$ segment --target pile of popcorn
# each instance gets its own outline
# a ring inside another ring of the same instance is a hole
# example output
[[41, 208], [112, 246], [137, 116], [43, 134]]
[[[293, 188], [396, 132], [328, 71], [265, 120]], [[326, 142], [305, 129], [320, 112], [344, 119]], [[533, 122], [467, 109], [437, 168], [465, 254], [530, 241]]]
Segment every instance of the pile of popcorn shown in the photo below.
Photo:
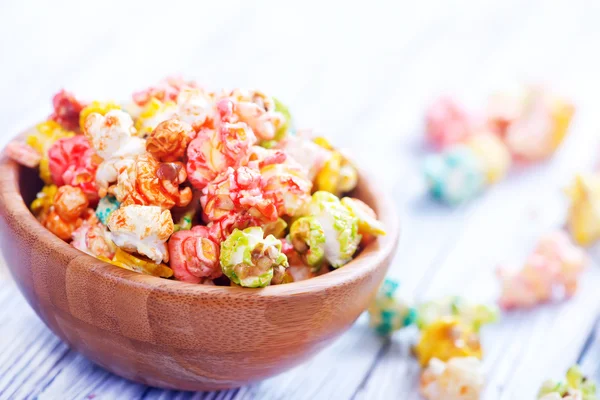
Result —
[[499, 312], [496, 307], [480, 304], [473, 304], [458, 296], [451, 296], [413, 306], [410, 302], [398, 294], [399, 284], [394, 280], [386, 279], [369, 308], [370, 325], [381, 335], [388, 336], [405, 327], [415, 324], [419, 331], [419, 339], [413, 350], [414, 354], [423, 368], [420, 381], [420, 391], [427, 400], [478, 400], [484, 385], [484, 379], [481, 362], [482, 352], [480, 341], [480, 330], [482, 326], [498, 320]]
[[127, 104], [99, 101], [83, 102], [63, 90], [53, 97], [54, 112], [22, 141], [14, 141], [7, 146], [6, 153], [16, 161], [30, 168], [38, 168], [45, 185], [31, 205], [32, 212], [46, 228], [81, 251], [126, 269], [192, 283], [261, 287], [306, 279], [345, 265], [353, 258], [359, 248], [385, 233], [373, 210], [360, 200], [350, 197], [338, 198], [356, 187], [358, 176], [353, 164], [323, 138], [310, 139], [295, 133], [289, 111], [278, 101], [259, 91], [238, 89], [216, 93], [179, 78], [170, 78], [136, 93]]
[[424, 162], [424, 172], [430, 193], [434, 198], [451, 205], [460, 204], [473, 198], [487, 187], [501, 180], [507, 173], [513, 162], [522, 163], [541, 161], [551, 156], [561, 144], [567, 133], [574, 111], [574, 106], [565, 100], [537, 87], [530, 86], [492, 96], [486, 111], [482, 115], [474, 116], [450, 98], [441, 98], [430, 106], [426, 114], [426, 138], [429, 144], [440, 153], [429, 155]]

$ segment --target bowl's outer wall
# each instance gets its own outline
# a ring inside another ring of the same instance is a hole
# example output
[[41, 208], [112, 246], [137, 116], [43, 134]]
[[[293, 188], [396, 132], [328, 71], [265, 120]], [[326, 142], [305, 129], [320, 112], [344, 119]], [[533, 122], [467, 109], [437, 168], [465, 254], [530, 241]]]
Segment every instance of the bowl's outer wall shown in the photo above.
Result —
[[186, 284], [133, 273], [99, 261], [67, 245], [40, 225], [28, 210], [21, 195], [29, 202], [42, 185], [33, 172], [17, 166], [4, 158], [0, 163], [0, 239], [6, 261], [17, 284], [29, 303], [50, 329], [76, 350], [113, 373], [148, 385], [185, 390], [211, 390], [236, 387], [277, 374], [299, 363], [319, 350], [349, 327], [366, 307], [371, 297], [384, 277], [397, 246], [398, 230], [394, 207], [362, 180], [355, 195], [375, 207], [390, 233], [369, 246], [350, 264], [326, 275], [303, 282], [254, 290]]

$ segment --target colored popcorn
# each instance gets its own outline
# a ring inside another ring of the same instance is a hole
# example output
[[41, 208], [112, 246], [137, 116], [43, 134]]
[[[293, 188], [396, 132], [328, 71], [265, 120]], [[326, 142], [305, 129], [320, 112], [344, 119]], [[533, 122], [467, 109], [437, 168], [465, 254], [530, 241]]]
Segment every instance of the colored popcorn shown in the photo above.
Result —
[[397, 290], [400, 284], [393, 280], [386, 278], [368, 309], [370, 322], [370, 326], [374, 328], [378, 334], [385, 336], [389, 335], [402, 328], [410, 325], [415, 322], [416, 314], [416, 310], [407, 304], [407, 302], [398, 295]]
[[481, 359], [482, 353], [478, 334], [472, 328], [455, 317], [443, 317], [422, 330], [420, 339], [414, 350], [416, 356], [422, 366], [427, 366], [432, 358], [436, 358], [442, 361], [448, 361], [455, 357], [475, 357]]
[[599, 400], [596, 387], [596, 382], [584, 376], [578, 365], [575, 365], [568, 369], [565, 379], [561, 381], [549, 380], [544, 382], [538, 393], [537, 400]]
[[541, 238], [532, 254], [528, 257], [523, 268], [519, 270], [500, 268], [497, 273], [500, 280], [501, 287], [500, 306], [505, 309], [522, 308], [532, 307], [538, 304], [550, 301], [556, 296], [558, 290], [562, 291], [562, 297], [571, 297], [576, 291], [579, 277], [585, 268], [587, 261], [584, 251], [572, 243], [567, 235], [561, 231], [556, 231], [545, 235]]
[[437, 300], [426, 302], [418, 306], [417, 311], [418, 316], [417, 323], [419, 329], [425, 329], [443, 317], [454, 317], [460, 319], [461, 322], [470, 326], [475, 332], [479, 331], [481, 326], [498, 321], [499, 315], [499, 311], [496, 307], [480, 304], [471, 303], [459, 296], [448, 296]]
[[474, 357], [456, 357], [444, 362], [436, 358], [432, 358], [427, 367], [421, 374], [419, 388], [421, 393], [426, 400], [480, 400], [484, 382], [484, 377], [480, 360]]
[[252, 227], [242, 230], [235, 230], [226, 240], [221, 243], [220, 256], [220, 261], [223, 272], [234, 283], [244, 287], [264, 287], [270, 284], [275, 273], [281, 273], [281, 269], [287, 268], [288, 264], [287, 258], [281, 251], [281, 242], [271, 235], [263, 238], [263, 230], [259, 227]]
[[485, 181], [485, 171], [480, 159], [467, 147], [463, 145], [457, 145], [442, 153], [428, 156], [425, 161], [424, 167], [424, 171], [430, 193], [434, 198], [451, 205], [456, 205], [467, 201], [475, 197], [483, 190]]
[[437, 100], [427, 109], [425, 118], [426, 132], [426, 136], [429, 143], [437, 149], [440, 150], [452, 145], [462, 142], [472, 133], [473, 125], [472, 117], [457, 103], [452, 99], [443, 97]]
[[579, 244], [585, 246], [591, 245], [600, 238], [600, 175], [589, 173], [591, 174], [577, 175], [572, 185], [566, 191], [570, 201], [567, 226], [570, 233], [574, 240]]
[[111, 213], [108, 222], [108, 227], [111, 232], [111, 237], [114, 243], [125, 251], [132, 252], [136, 252], [149, 258], [158, 264], [163, 261], [167, 262], [169, 259], [169, 255], [166, 242], [173, 233], [174, 227], [171, 214], [168, 210], [163, 210], [159, 207], [155, 206], [129, 205], [122, 206], [117, 210]]
[[487, 132], [472, 135], [464, 144], [478, 157], [483, 167], [486, 179], [488, 185], [496, 183], [502, 179], [507, 174], [512, 162], [510, 153], [507, 147], [498, 135]]
[[207, 90], [192, 81], [172, 76], [133, 95], [130, 101], [120, 104], [100, 100], [85, 102], [62, 90], [53, 99], [54, 113], [22, 142], [17, 140], [7, 145], [6, 154], [23, 166], [39, 169], [45, 184], [29, 207], [40, 223], [74, 248], [120, 268], [154, 276], [196, 284], [248, 287], [287, 284], [321, 275], [350, 262], [357, 253], [385, 231], [371, 207], [357, 199], [336, 197], [355, 188], [358, 182], [358, 171], [349, 159], [322, 137], [307, 139], [296, 135], [289, 110], [279, 101], [257, 90], [238, 89], [216, 92]]

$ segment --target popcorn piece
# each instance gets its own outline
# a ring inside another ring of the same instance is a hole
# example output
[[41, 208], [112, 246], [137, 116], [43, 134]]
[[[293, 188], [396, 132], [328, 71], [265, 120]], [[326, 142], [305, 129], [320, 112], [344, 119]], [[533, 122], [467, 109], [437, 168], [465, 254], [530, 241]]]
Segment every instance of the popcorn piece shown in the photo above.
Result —
[[290, 157], [300, 164], [307, 172], [307, 176], [309, 180], [314, 181], [319, 173], [326, 163], [332, 156], [332, 152], [307, 139], [299, 136], [289, 136], [278, 145]]
[[39, 193], [37, 193], [36, 198], [31, 204], [30, 208], [32, 212], [40, 222], [41, 221], [45, 220], [47, 215], [50, 211], [50, 209], [54, 202], [54, 199], [58, 189], [56, 185], [45, 185]]
[[54, 111], [50, 118], [55, 121], [68, 130], [74, 131], [78, 130], [80, 126], [79, 122], [80, 114], [85, 105], [74, 97], [74, 95], [64, 90], [62, 90], [54, 96], [52, 100]]
[[96, 216], [100, 221], [103, 225], [107, 225], [110, 214], [119, 208], [120, 204], [115, 197], [111, 195], [108, 195], [102, 198], [101, 198], [97, 206], [96, 211]]
[[312, 184], [308, 179], [304, 171], [301, 167], [287, 163], [285, 164], [273, 164], [267, 165], [261, 168], [260, 173], [264, 182], [264, 191], [266, 196], [272, 199], [279, 215], [295, 216], [303, 205], [310, 199]]
[[344, 197], [341, 202], [354, 216], [358, 218], [358, 233], [361, 235], [385, 235], [385, 229], [383, 224], [377, 220], [377, 217], [375, 213], [367, 204], [356, 198]]
[[143, 136], [150, 134], [161, 122], [177, 117], [178, 113], [178, 108], [176, 102], [170, 101], [162, 102], [156, 98], [152, 98], [143, 109], [136, 120], [135, 129]]
[[37, 151], [41, 158], [39, 165], [40, 171], [40, 176], [45, 183], [48, 184], [52, 183], [48, 157], [48, 151], [55, 142], [60, 139], [75, 136], [74, 132], [64, 130], [59, 124], [54, 121], [45, 121], [45, 122], [38, 124], [35, 132], [27, 136], [26, 143], [31, 147]]
[[426, 132], [426, 137], [429, 143], [437, 149], [441, 150], [452, 145], [462, 142], [472, 134], [472, 128], [473, 124], [472, 119], [466, 111], [457, 103], [452, 99], [443, 97], [435, 101], [428, 109], [425, 116]]
[[272, 98], [259, 91], [253, 90], [235, 89], [226, 96], [235, 102], [234, 111], [240, 121], [245, 122], [253, 131], [259, 140], [273, 140], [280, 129], [284, 127], [286, 120], [283, 114], [275, 110], [276, 104]]
[[416, 316], [416, 312], [414, 308], [409, 306], [406, 301], [399, 296], [397, 292], [400, 283], [386, 277], [376, 296], [369, 306], [368, 311], [370, 322], [370, 326], [374, 328], [378, 334], [386, 336], [390, 335], [404, 327], [408, 326], [414, 323]]
[[600, 239], [600, 176], [593, 174], [577, 175], [572, 185], [566, 191], [571, 203], [569, 208], [568, 223], [568, 229], [573, 238], [578, 244], [586, 246], [590, 245]]
[[294, 248], [301, 256], [303, 262], [314, 269], [319, 269], [324, 259], [326, 243], [325, 231], [322, 226], [316, 218], [310, 216], [308, 217], [302, 217], [298, 219], [291, 225], [290, 232], [288, 239], [292, 244]]
[[596, 382], [584, 376], [578, 365], [574, 365], [567, 371], [565, 381], [559, 381], [549, 380], [544, 382], [538, 393], [537, 399], [542, 400], [599, 400], [597, 393]]
[[188, 123], [175, 119], [171, 119], [162, 122], [154, 129], [148, 138], [146, 144], [146, 151], [151, 154], [158, 160], [164, 162], [171, 162], [182, 161], [189, 143], [196, 134]]
[[189, 144], [187, 151], [188, 161], [186, 166], [189, 179], [193, 186], [199, 189], [204, 188], [207, 184], [229, 168], [236, 168], [247, 163], [251, 146], [257, 141], [251, 129], [245, 123], [233, 123], [224, 122], [214, 130], [204, 130], [199, 132], [197, 137]]
[[32, 147], [25, 143], [18, 140], [14, 140], [6, 145], [5, 151], [8, 157], [9, 157], [14, 161], [24, 166], [31, 168], [37, 167], [40, 163], [42, 158], [40, 154]]
[[481, 359], [482, 355], [479, 337], [469, 326], [461, 322], [458, 318], [452, 317], [444, 317], [430, 325], [422, 331], [421, 337], [419, 342], [414, 349], [416, 355], [421, 365], [426, 366], [432, 358], [437, 358], [442, 361], [447, 361], [455, 357], [468, 357], [472, 356]]
[[236, 229], [226, 240], [221, 243], [220, 256], [220, 262], [224, 274], [230, 278], [233, 283], [246, 287], [264, 287], [270, 284], [274, 276], [274, 269], [287, 268], [288, 264], [287, 258], [281, 251], [281, 242], [271, 235], [263, 239], [263, 230], [259, 227], [251, 227], [241, 231]]
[[95, 181], [95, 177], [98, 164], [94, 157], [95, 153], [88, 141], [84, 136], [79, 135], [73, 137], [60, 139], [53, 144], [48, 151], [49, 167], [52, 179], [57, 186], [70, 185], [76, 187], [80, 187], [93, 203], [98, 199], [98, 192]]
[[508, 149], [502, 140], [496, 134], [485, 132], [487, 133], [480, 133], [469, 138], [464, 144], [472, 150], [475, 155], [479, 158], [484, 170], [487, 184], [493, 184], [501, 180], [507, 173], [511, 164], [511, 155]]
[[330, 192], [338, 196], [343, 193], [349, 192], [356, 187], [358, 180], [358, 174], [354, 165], [340, 152], [334, 149], [332, 145], [323, 137], [317, 137], [313, 141], [320, 146], [330, 151], [329, 156], [322, 167], [317, 174], [315, 178], [315, 189]]
[[161, 81], [156, 85], [134, 93], [132, 97], [134, 102], [139, 106], [142, 107], [148, 104], [152, 98], [154, 98], [162, 102], [169, 101], [176, 101], [179, 94], [184, 88], [197, 88], [198, 86], [196, 82], [192, 81], [186, 81], [182, 78], [177, 76], [171, 76]]
[[85, 194], [81, 188], [66, 185], [58, 188], [54, 198], [53, 203], [48, 212], [41, 221], [44, 226], [60, 238], [66, 241], [70, 240], [73, 232], [83, 224], [84, 220], [89, 220], [94, 221], [94, 217], [93, 210], [88, 209], [89, 202]]
[[161, 263], [157, 263], [135, 256], [124, 251], [119, 248], [116, 248], [115, 256], [111, 259], [103, 259], [106, 261], [114, 265], [128, 270], [158, 277], [169, 278], [173, 276], [173, 270], [166, 265]]
[[435, 357], [431, 359], [428, 366], [422, 373], [420, 379], [420, 391], [424, 398], [428, 400], [480, 400], [484, 382], [484, 377], [482, 369], [481, 361], [474, 357], [455, 357], [446, 362], [441, 361]]
[[85, 124], [87, 117], [91, 114], [95, 113], [104, 116], [109, 112], [113, 110], [121, 110], [121, 106], [119, 104], [112, 102], [106, 102], [94, 101], [82, 109], [79, 115], [79, 125], [81, 130], [85, 132]]
[[157, 264], [169, 261], [169, 255], [166, 242], [173, 233], [174, 227], [171, 215], [169, 211], [156, 206], [129, 205], [122, 206], [111, 214], [108, 221], [108, 227], [111, 232], [111, 237], [114, 243], [125, 251], [132, 252], [136, 252], [149, 258]]
[[531, 307], [544, 302], [550, 301], [556, 293], [556, 289], [562, 289], [566, 298], [571, 296], [576, 292], [578, 278], [585, 267], [587, 259], [584, 252], [575, 246], [563, 232], [557, 231], [542, 237], [533, 253], [529, 256], [524, 267], [519, 271], [501, 268], [497, 271], [501, 282], [502, 293], [499, 301], [502, 308], [506, 309]]
[[247, 167], [241, 167], [237, 169], [230, 168], [214, 180], [202, 190], [201, 204], [208, 221], [217, 221], [229, 213], [247, 213], [252, 217], [265, 223], [271, 221], [275, 221], [278, 216], [274, 203], [269, 197], [265, 195], [260, 174], [254, 169]]
[[424, 166], [424, 172], [431, 195], [435, 198], [451, 205], [456, 205], [462, 203], [471, 199], [481, 192], [484, 186], [484, 170], [478, 157], [468, 148], [462, 145], [458, 145], [440, 154], [431, 155], [426, 158]]
[[548, 157], [559, 147], [567, 133], [570, 122], [574, 113], [574, 107], [562, 99], [556, 97], [537, 87], [530, 87], [521, 91], [511, 99], [515, 103], [514, 108], [518, 111], [514, 112], [506, 119], [504, 137], [509, 149], [517, 158], [528, 161], [538, 161]]
[[135, 129], [133, 126], [133, 122], [129, 114], [119, 110], [110, 110], [104, 115], [97, 113], [91, 113], [85, 120], [83, 131], [98, 155], [104, 160], [100, 165], [96, 173], [96, 182], [100, 197], [104, 197], [107, 192], [109, 184], [116, 181], [119, 173], [119, 169], [124, 168], [122, 160], [146, 153], [146, 147], [145, 140], [135, 136]]
[[186, 88], [181, 91], [177, 98], [177, 107], [178, 105], [177, 115], [179, 119], [191, 125], [195, 131], [198, 131], [207, 124], [213, 123], [211, 121], [214, 117], [214, 108], [215, 94], [198, 88]]
[[302, 215], [314, 217], [321, 226], [325, 234], [325, 259], [332, 267], [337, 268], [342, 266], [351, 260], [358, 247], [362, 236], [358, 234], [358, 219], [348, 211], [348, 209], [342, 205], [336, 196], [328, 192], [318, 191], [313, 194], [311, 200], [306, 204], [305, 209]]
[[172, 235], [168, 243], [169, 251], [171, 260], [170, 264], [177, 280], [193, 283], [200, 283], [205, 278], [215, 279], [222, 275], [221, 268], [219, 262], [219, 245], [212, 240], [207, 227], [198, 225], [189, 230], [178, 231]]
[[440, 318], [449, 316], [458, 318], [463, 323], [471, 327], [475, 332], [479, 332], [481, 326], [498, 321], [499, 315], [499, 311], [496, 307], [487, 305], [470, 303], [463, 298], [458, 296], [448, 296], [437, 300], [426, 302], [420, 305], [417, 312], [418, 316], [417, 323], [419, 329], [428, 329], [426, 328], [440, 319]]
[[215, 242], [220, 243], [230, 236], [235, 229], [243, 230], [249, 227], [261, 226], [264, 222], [257, 219], [247, 212], [240, 213], [232, 211], [226, 214], [217, 221], [210, 222], [207, 226], [209, 229], [211, 237]]
[[90, 255], [100, 258], [112, 259], [115, 255], [116, 247], [112, 241], [110, 240], [109, 233], [105, 226], [97, 222], [85, 222], [72, 233], [72, 240], [71, 245], [76, 248]]
[[115, 195], [116, 199], [123, 205], [129, 205], [133, 204], [158, 206], [164, 209], [169, 209], [176, 205], [180, 207], [186, 206], [192, 199], [192, 193], [191, 188], [187, 187], [180, 190], [178, 186], [186, 181], [187, 175], [182, 163], [177, 162], [169, 163], [159, 163], [151, 154], [145, 153], [117, 164], [120, 168], [116, 186], [109, 187], [108, 192]]

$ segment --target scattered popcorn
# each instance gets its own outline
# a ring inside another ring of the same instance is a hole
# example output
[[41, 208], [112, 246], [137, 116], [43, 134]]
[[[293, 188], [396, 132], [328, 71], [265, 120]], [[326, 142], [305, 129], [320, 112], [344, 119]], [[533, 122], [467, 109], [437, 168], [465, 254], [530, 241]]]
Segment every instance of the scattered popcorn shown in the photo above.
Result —
[[159, 207], [155, 206], [129, 205], [125, 206], [122, 205], [119, 209], [111, 213], [108, 222], [108, 227], [111, 232], [111, 237], [114, 243], [122, 249], [129, 252], [136, 252], [149, 258], [157, 264], [169, 261], [169, 255], [166, 242], [173, 233], [174, 229], [171, 213], [167, 210], [163, 210]]
[[577, 288], [578, 279], [587, 264], [587, 258], [584, 252], [572, 243], [564, 232], [556, 231], [543, 236], [540, 240], [536, 248], [526, 261], [525, 266], [520, 270], [513, 270], [505, 268], [500, 268], [497, 273], [501, 283], [501, 294], [499, 302], [501, 307], [505, 309], [534, 307], [532, 306], [552, 300], [556, 295], [557, 290], [562, 291], [562, 296], [567, 298], [572, 296]]
[[370, 326], [374, 328], [378, 334], [387, 336], [404, 327], [411, 325], [415, 322], [416, 314], [416, 310], [407, 304], [407, 302], [398, 295], [397, 290], [400, 284], [392, 279], [386, 278], [368, 309], [370, 321]]
[[460, 319], [461, 322], [471, 327], [475, 332], [479, 332], [481, 326], [495, 322], [499, 319], [499, 311], [496, 307], [480, 304], [473, 304], [458, 296], [448, 296], [440, 299], [423, 303], [416, 310], [418, 315], [417, 322], [419, 329], [425, 329], [443, 317], [454, 317]]
[[171, 260], [170, 264], [176, 279], [187, 282], [194, 283], [199, 283], [204, 278], [214, 279], [222, 275], [219, 260], [220, 247], [210, 236], [209, 230], [204, 226], [195, 226], [190, 230], [186, 230], [175, 232], [171, 237], [168, 244]]
[[330, 193], [322, 191], [318, 191], [313, 194], [311, 200], [306, 204], [302, 216], [314, 216], [314, 222], [319, 224], [322, 230], [325, 234], [325, 259], [333, 268], [338, 268], [344, 265], [351, 260], [358, 247], [361, 237], [358, 233], [358, 218], [352, 214], [340, 201], [336, 196]]
[[507, 147], [504, 143], [497, 135], [488, 132], [486, 133], [480, 133], [472, 136], [464, 143], [479, 159], [483, 167], [486, 178], [486, 182], [488, 185], [496, 183], [505, 177], [511, 165], [511, 155]]
[[457, 103], [452, 99], [443, 97], [435, 101], [427, 110], [425, 118], [426, 132], [426, 136], [429, 143], [437, 149], [440, 150], [452, 145], [465, 141], [468, 136], [472, 134], [473, 126], [472, 117]]
[[468, 325], [463, 323], [457, 317], [443, 317], [422, 330], [421, 336], [420, 340], [414, 349], [415, 354], [422, 366], [426, 366], [432, 358], [436, 358], [442, 361], [447, 361], [455, 357], [475, 357], [481, 359], [482, 353], [478, 334]]
[[263, 238], [263, 230], [259, 227], [251, 227], [241, 231], [237, 229], [221, 244], [220, 255], [220, 261], [223, 272], [233, 283], [246, 287], [264, 287], [270, 284], [275, 274], [274, 270], [279, 270], [288, 266], [287, 258], [281, 251], [281, 242], [271, 235]]
[[50, 118], [50, 119], [58, 123], [67, 130], [74, 131], [79, 130], [80, 126], [79, 120], [81, 112], [86, 105], [77, 100], [74, 95], [64, 90], [62, 90], [54, 96], [52, 102], [54, 111]]
[[570, 201], [568, 220], [568, 229], [571, 235], [576, 242], [581, 245], [586, 246], [590, 245], [600, 239], [600, 175], [592, 174], [586, 174], [584, 175], [577, 175], [572, 185], [566, 191]]
[[134, 204], [158, 206], [164, 209], [169, 209], [175, 206], [184, 207], [191, 201], [193, 195], [191, 188], [187, 187], [182, 189], [178, 187], [186, 181], [187, 174], [182, 162], [159, 163], [150, 153], [145, 153], [117, 164], [119, 168], [119, 172], [116, 185], [109, 187], [108, 192], [114, 195], [119, 202], [125, 206]]
[[567, 372], [565, 381], [559, 381], [549, 380], [544, 382], [538, 393], [537, 400], [598, 400], [599, 398], [597, 394], [596, 383], [585, 376], [577, 365], [573, 365]]
[[467, 147], [463, 145], [457, 145], [440, 154], [431, 155], [426, 158], [424, 166], [424, 172], [431, 195], [437, 199], [451, 205], [456, 205], [467, 201], [473, 198], [481, 192], [484, 188], [485, 176], [484, 168], [479, 158]]
[[431, 359], [428, 366], [421, 374], [419, 387], [421, 393], [426, 400], [480, 400], [484, 382], [484, 377], [480, 360], [474, 357], [456, 357], [444, 362], [436, 358]]

